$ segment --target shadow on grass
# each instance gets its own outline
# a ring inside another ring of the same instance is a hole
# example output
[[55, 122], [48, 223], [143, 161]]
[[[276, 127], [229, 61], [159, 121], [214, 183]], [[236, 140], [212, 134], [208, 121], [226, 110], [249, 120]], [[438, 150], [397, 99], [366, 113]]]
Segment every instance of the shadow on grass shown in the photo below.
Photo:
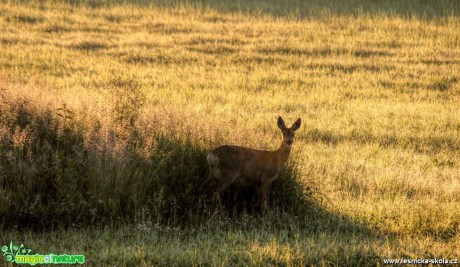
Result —
[[[216, 215], [209, 200], [207, 209], [200, 205], [198, 193], [208, 174], [206, 159], [207, 149], [190, 139], [183, 139], [157, 134], [151, 140], [154, 144], [145, 158], [146, 136], [132, 127], [129, 133], [119, 137], [114, 133], [116, 141], [104, 140], [103, 134], [99, 135], [97, 126], [90, 130], [74, 122], [72, 112], [64, 107], [57, 110], [44, 109], [35, 107], [32, 101], [25, 99], [13, 99], [0, 95], [0, 173], [0, 226], [6, 230], [30, 230], [41, 232], [79, 228], [115, 228], [127, 224], [142, 225], [146, 223], [170, 227], [210, 229], [214, 227], [239, 231], [253, 231], [260, 227], [270, 240], [285, 232], [293, 237], [301, 232], [314, 236], [325, 234], [339, 237], [346, 241], [348, 237], [369, 242], [379, 242], [380, 236], [371, 229], [343, 215], [329, 212], [319, 204], [320, 198], [314, 194], [320, 190], [305, 182], [296, 168], [295, 160], [291, 160], [277, 180], [273, 183], [270, 198], [271, 204], [268, 216], [259, 217], [255, 191], [252, 187], [242, 188], [232, 187], [223, 194], [224, 211]], [[361, 260], [377, 262], [380, 258], [374, 253], [354, 255]], [[125, 142], [126, 146], [122, 153], [115, 153], [116, 142]], [[139, 151], [144, 151], [143, 157]]]
[[[145, 156], [147, 136], [132, 128], [128, 134], [119, 137], [113, 132], [114, 140], [104, 140], [104, 134], [99, 135], [97, 126], [89, 130], [74, 121], [72, 112], [64, 107], [57, 110], [39, 109], [28, 99], [8, 99], [4, 97], [0, 99], [0, 196], [2, 205], [0, 209], [1, 224], [3, 228], [30, 228], [36, 230], [74, 226], [79, 227], [98, 225], [114, 225], [118, 223], [146, 221], [163, 224], [180, 225], [205, 222], [213, 214], [212, 201], [207, 201], [208, 209], [204, 211], [200, 205], [198, 193], [208, 174], [206, 159], [207, 149], [190, 139], [183, 139], [157, 134], [151, 140], [154, 144]], [[322, 231], [330, 227], [341, 227], [345, 231], [371, 233], [367, 228], [339, 215], [331, 214], [319, 205], [315, 192], [319, 192], [317, 187], [303, 183], [293, 158], [285, 168], [278, 179], [273, 183], [270, 198], [272, 212], [299, 219], [307, 227], [312, 227]], [[243, 188], [233, 187], [223, 193], [224, 214], [230, 218], [246, 215], [259, 216], [255, 189], [251, 187]], [[113, 149], [121, 142], [127, 145], [121, 152]]]
[[[332, 0], [308, 0], [304, 1], [300, 0], [286, 0], [282, 1], [266, 0], [232, 1], [206, 0], [161, 0], [152, 2], [147, 0], [129, 0], [128, 4], [143, 6], [154, 6], [160, 8], [168, 8], [180, 6], [185, 6], [205, 11], [211, 9], [224, 13], [244, 13], [250, 15], [259, 14], [277, 17], [302, 18], [322, 18], [326, 15], [359, 15], [363, 14], [368, 15], [385, 15], [396, 16], [405, 18], [416, 17], [426, 19], [433, 19], [451, 16], [456, 16], [460, 15], [460, 2], [453, 0], [425, 1], [424, 0], [406, 1], [397, 1], [393, 0], [375, 1], [347, 0], [348, 1]], [[118, 0], [113, 1], [99, 0], [70, 0], [69, 3], [76, 5], [85, 5], [96, 8], [111, 5], [126, 4], [126, 1]], [[209, 22], [225, 22], [225, 18], [215, 15], [208, 16]]]
[[354, 142], [359, 144], [374, 143], [382, 147], [391, 148], [395, 148], [412, 149], [420, 153], [436, 153], [442, 150], [459, 151], [460, 149], [459, 141], [454, 138], [437, 137], [426, 136], [428, 137], [408, 136], [401, 136], [382, 134], [377, 136], [370, 133], [362, 133], [340, 134], [332, 133], [332, 132], [313, 129], [314, 130], [309, 130], [304, 138], [309, 142], [317, 142], [329, 145], [337, 145], [343, 142]]

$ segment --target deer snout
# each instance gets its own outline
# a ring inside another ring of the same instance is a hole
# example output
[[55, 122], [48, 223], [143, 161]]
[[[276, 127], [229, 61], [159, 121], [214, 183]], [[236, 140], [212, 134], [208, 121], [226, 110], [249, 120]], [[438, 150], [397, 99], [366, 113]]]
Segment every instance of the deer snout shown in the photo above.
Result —
[[287, 139], [286, 142], [286, 144], [290, 146], [291, 144], [292, 146], [293, 140], [294, 139]]

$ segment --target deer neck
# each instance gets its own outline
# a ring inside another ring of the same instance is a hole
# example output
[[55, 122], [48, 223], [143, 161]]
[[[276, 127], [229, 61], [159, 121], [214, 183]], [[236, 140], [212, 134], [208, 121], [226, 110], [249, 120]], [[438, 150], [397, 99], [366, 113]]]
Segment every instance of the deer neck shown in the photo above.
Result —
[[292, 145], [290, 146], [289, 146], [283, 141], [278, 149], [274, 151], [279, 162], [282, 166], [287, 161], [290, 154]]

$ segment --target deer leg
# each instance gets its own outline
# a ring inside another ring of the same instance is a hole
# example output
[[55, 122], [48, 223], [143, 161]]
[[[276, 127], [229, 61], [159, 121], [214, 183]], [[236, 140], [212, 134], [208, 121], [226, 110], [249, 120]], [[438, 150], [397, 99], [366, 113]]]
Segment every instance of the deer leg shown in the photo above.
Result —
[[268, 199], [270, 183], [268, 182], [263, 182], [263, 179], [262, 182], [258, 188], [258, 197], [259, 201], [260, 211], [262, 215], [265, 215], [266, 211], [268, 208]]
[[235, 173], [226, 173], [219, 182], [220, 184], [217, 185], [214, 190], [215, 198], [218, 205], [219, 210], [222, 208], [220, 196], [221, 192], [228, 188], [234, 181], [237, 177], [238, 175]]
[[200, 190], [200, 196], [208, 195], [210, 193], [208, 192], [214, 191], [214, 188], [219, 185], [219, 181], [222, 177], [222, 173], [218, 167], [213, 165], [211, 165], [210, 168], [208, 175], [207, 180]]
[[217, 202], [217, 207], [215, 211], [216, 212], [221, 210], [221, 206], [222, 206], [221, 204], [220, 193], [215, 192], [214, 195], [214, 200], [216, 204]]
[[[260, 205], [260, 201], [262, 197], [261, 184], [256, 184], [257, 198], [257, 199], [259, 202], [259, 207]], [[261, 208], [260, 206], [259, 208]]]
[[200, 191], [200, 197], [201, 197], [208, 194], [216, 185], [216, 182], [211, 175], [210, 176], [207, 181], [204, 185]]

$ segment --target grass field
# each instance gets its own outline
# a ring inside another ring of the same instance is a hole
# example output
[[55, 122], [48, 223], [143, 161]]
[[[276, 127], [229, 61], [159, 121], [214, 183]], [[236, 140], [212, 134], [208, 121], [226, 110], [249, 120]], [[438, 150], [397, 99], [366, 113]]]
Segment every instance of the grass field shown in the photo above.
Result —
[[[89, 0], [85, 1], [1, 1], [0, 6], [0, 230], [0, 245], [23, 243], [35, 253], [85, 254], [88, 266], [323, 266], [382, 265], [385, 258], [460, 258], [460, 30], [460, 4], [456, 1], [334, 1], [255, 0], [247, 1], [198, 1], [118, 2]], [[296, 136], [290, 161], [270, 194], [271, 211], [264, 218], [254, 213], [252, 191], [232, 188], [226, 195], [225, 210], [218, 214], [212, 213], [212, 202], [205, 203], [203, 212], [196, 193], [207, 177], [206, 151], [226, 143], [270, 150], [277, 148], [281, 137], [275, 121], [280, 114], [290, 126], [299, 116], [303, 123]]]

